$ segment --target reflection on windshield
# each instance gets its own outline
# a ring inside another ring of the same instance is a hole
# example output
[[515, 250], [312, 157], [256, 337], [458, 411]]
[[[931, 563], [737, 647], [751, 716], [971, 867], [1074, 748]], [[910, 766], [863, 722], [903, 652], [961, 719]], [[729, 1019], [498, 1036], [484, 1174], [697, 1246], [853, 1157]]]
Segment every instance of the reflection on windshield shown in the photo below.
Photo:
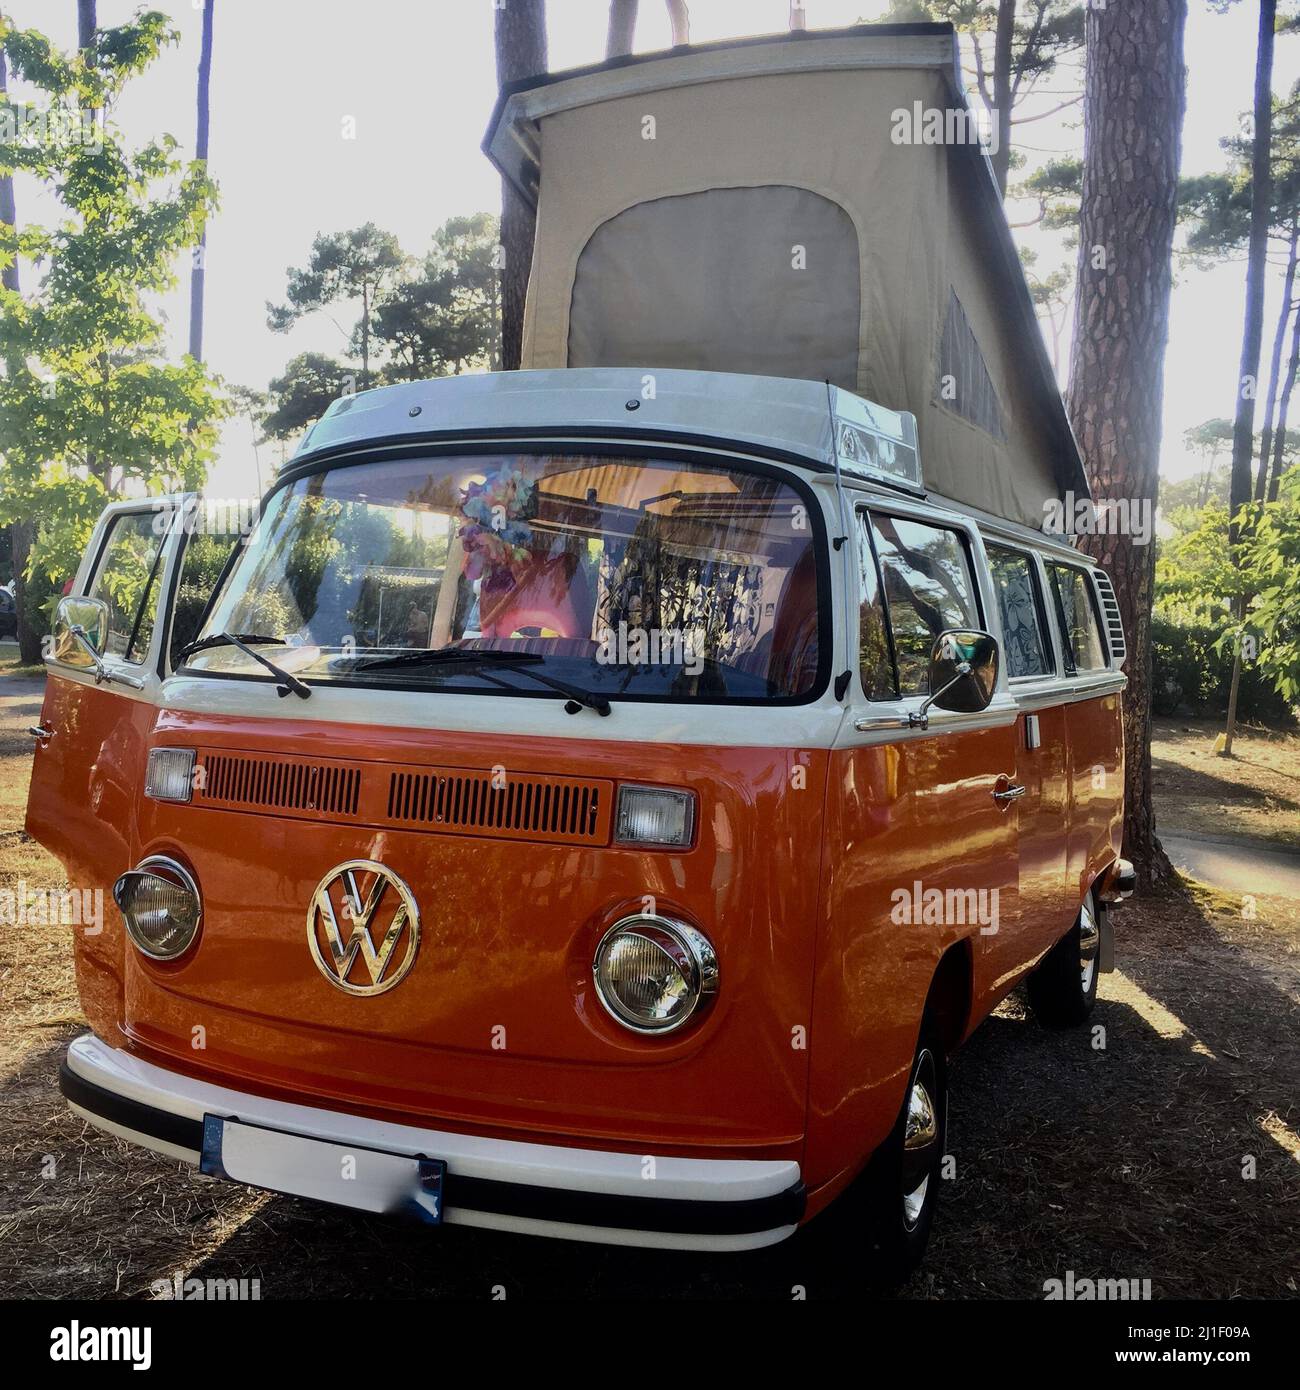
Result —
[[[200, 636], [228, 631], [286, 634], [288, 645], [267, 651], [280, 665], [312, 681], [339, 680], [490, 692], [534, 689], [536, 684], [499, 668], [488, 677], [462, 663], [424, 663], [367, 672], [364, 657], [450, 646], [536, 654], [553, 676], [602, 693], [673, 699], [808, 698], [819, 678], [816, 551], [808, 509], [793, 487], [757, 473], [657, 460], [559, 455], [493, 455], [385, 462], [338, 467], [299, 480], [276, 494]], [[232, 647], [215, 647], [193, 655], [190, 670], [253, 674], [248, 659]]]

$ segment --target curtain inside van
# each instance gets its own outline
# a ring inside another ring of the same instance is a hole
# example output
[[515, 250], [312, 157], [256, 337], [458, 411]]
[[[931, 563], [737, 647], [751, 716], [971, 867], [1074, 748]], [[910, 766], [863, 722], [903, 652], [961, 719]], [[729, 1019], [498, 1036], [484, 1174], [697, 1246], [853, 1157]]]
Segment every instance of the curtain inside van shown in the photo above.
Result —
[[839, 205], [809, 190], [783, 185], [715, 189], [643, 202], [599, 226], [580, 254], [574, 279], [568, 337], [569, 367], [645, 366], [716, 370], [829, 381], [856, 390], [861, 297], [858, 238], [850, 217]]

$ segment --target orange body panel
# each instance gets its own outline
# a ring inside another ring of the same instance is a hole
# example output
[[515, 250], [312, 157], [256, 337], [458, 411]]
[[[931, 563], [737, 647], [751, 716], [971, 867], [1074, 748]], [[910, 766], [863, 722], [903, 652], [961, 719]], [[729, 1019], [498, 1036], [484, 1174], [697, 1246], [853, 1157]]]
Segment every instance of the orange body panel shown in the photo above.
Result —
[[[119, 913], [109, 907], [100, 936], [77, 936], [77, 975], [90, 1025], [107, 1040], [176, 1069], [340, 1109], [491, 1135], [647, 1152], [793, 1158], [801, 1163], [813, 1213], [859, 1168], [895, 1122], [927, 994], [940, 956], [952, 947], [967, 953], [971, 982], [967, 1033], [1069, 925], [1092, 878], [1119, 852], [1122, 752], [1118, 695], [1041, 710], [1042, 748], [1026, 754], [1022, 724], [836, 750], [644, 744], [445, 732], [173, 712], [51, 673], [43, 720], [58, 732], [39, 753], [27, 826], [62, 858], [79, 885], [103, 887], [146, 854], [171, 853], [192, 866], [205, 896], [199, 945], [176, 963], [157, 963], [128, 948]], [[157, 801], [142, 796], [147, 746], [160, 744], [276, 760], [317, 757], [324, 741], [334, 763], [393, 770], [505, 768], [509, 775], [687, 786], [699, 797], [696, 844], [684, 853], [618, 848], [602, 815], [594, 842], [547, 842], [381, 824], [383, 808], [362, 799], [352, 820]], [[715, 1008], [680, 1036], [642, 1039], [615, 1026], [592, 996], [591, 957], [604, 929], [649, 898], [707, 932], [718, 952], [722, 984]], [[379, 859], [412, 886], [424, 915], [419, 959], [399, 988], [359, 1000], [334, 989], [315, 968], [307, 947], [307, 909], [317, 883], [341, 861]], [[896, 894], [914, 885], [997, 892], [998, 928], [898, 922]], [[1025, 799], [1003, 810], [989, 796], [1009, 777], [1027, 783]]]

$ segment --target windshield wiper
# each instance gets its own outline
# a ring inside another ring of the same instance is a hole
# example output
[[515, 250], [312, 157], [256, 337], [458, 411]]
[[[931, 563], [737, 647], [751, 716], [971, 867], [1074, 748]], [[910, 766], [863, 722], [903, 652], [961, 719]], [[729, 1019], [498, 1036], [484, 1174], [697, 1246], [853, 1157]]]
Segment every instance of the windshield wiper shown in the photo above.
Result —
[[304, 699], [310, 698], [312, 691], [307, 685], [253, 649], [250, 643], [287, 645], [284, 638], [255, 634], [234, 634], [226, 632], [214, 635], [191, 644], [182, 649], [180, 655], [184, 657], [204, 649], [220, 645], [231, 645], [272, 673], [277, 679], [277, 693], [283, 698], [292, 693]]
[[582, 708], [589, 708], [604, 718], [611, 713], [610, 702], [603, 697], [531, 668], [545, 659], [540, 654], [528, 652], [514, 652], [492, 649], [477, 650], [457, 647], [444, 647], [405, 652], [386, 657], [364, 658], [352, 669], [390, 669], [410, 666], [448, 664], [467, 668], [491, 666], [528, 676], [566, 698], [566, 711], [572, 715]]
[[180, 649], [178, 656], [183, 658], [202, 650], [217, 646], [230, 644], [233, 638], [245, 644], [278, 644], [287, 645], [287, 638], [261, 634], [249, 634], [243, 633], [235, 634], [221, 633], [190, 642]]

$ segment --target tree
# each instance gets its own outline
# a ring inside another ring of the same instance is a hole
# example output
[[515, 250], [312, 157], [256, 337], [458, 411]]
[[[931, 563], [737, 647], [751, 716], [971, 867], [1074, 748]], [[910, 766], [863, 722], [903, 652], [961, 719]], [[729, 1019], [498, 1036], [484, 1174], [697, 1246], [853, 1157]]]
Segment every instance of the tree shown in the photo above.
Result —
[[233, 412], [249, 423], [259, 497], [264, 490], [263, 485], [259, 447], [267, 438], [265, 423], [270, 407], [270, 399], [268, 394], [249, 387], [237, 384], [228, 384], [226, 390]]
[[[1283, 468], [1283, 438], [1293, 376], [1282, 382], [1282, 359], [1294, 310], [1297, 269], [1300, 259], [1300, 87], [1298, 83], [1286, 100], [1273, 102], [1271, 150], [1271, 195], [1267, 234], [1284, 266], [1280, 308], [1273, 334], [1254, 494], [1257, 501], [1270, 494], [1276, 497], [1276, 480]], [[1195, 264], [1215, 264], [1246, 249], [1250, 243], [1253, 197], [1253, 140], [1236, 137], [1220, 141], [1231, 160], [1228, 170], [1184, 179], [1180, 188], [1180, 214], [1189, 224], [1185, 255]]]
[[[1089, 7], [1086, 23], [1085, 141], [1077, 289], [1067, 404], [1095, 497], [1157, 500], [1164, 352], [1167, 339], [1172, 245], [1177, 212], [1180, 144], [1185, 101], [1183, 46], [1187, 0], [1145, 0], [1144, 4]], [[1133, 860], [1144, 883], [1159, 882], [1170, 870], [1155, 833], [1150, 760], [1151, 622], [1154, 576], [1154, 551], [1120, 535], [1093, 535], [1082, 543], [1111, 574], [1129, 646], [1125, 699], [1125, 854]]]
[[951, 22], [968, 40], [974, 66], [974, 87], [987, 111], [998, 138], [990, 157], [1001, 193], [1006, 194], [1012, 159], [1012, 131], [1014, 125], [1042, 118], [1077, 103], [1080, 97], [1071, 94], [1048, 110], [1017, 119], [1014, 112], [1040, 90], [1040, 83], [1056, 74], [1060, 65], [1082, 49], [1085, 6], [1075, 0], [894, 0], [885, 18], [893, 21], [934, 20]]
[[[1272, 119], [1272, 77], [1277, 0], [1260, 0], [1254, 99], [1254, 118], [1251, 160], [1251, 202], [1245, 308], [1234, 428], [1230, 501], [1229, 547], [1234, 556], [1241, 537], [1245, 510], [1251, 499], [1251, 468], [1256, 388], [1262, 344], [1267, 246], [1272, 198], [1271, 133]], [[1225, 734], [1220, 752], [1225, 756], [1232, 756], [1241, 656], [1240, 650], [1235, 657]], [[1237, 618], [1244, 617], [1244, 599], [1237, 604]]]
[[371, 344], [373, 316], [385, 290], [405, 264], [405, 257], [395, 236], [371, 223], [349, 231], [316, 236], [306, 268], [287, 270], [287, 304], [278, 306], [268, 303], [268, 326], [275, 332], [287, 332], [307, 313], [325, 312], [338, 303], [360, 301], [360, 316], [352, 332], [361, 355], [360, 389], [369, 389], [371, 382]]
[[1253, 598], [1248, 618], [1249, 632], [1237, 637], [1234, 650], [1239, 661], [1244, 636], [1251, 636], [1260, 644], [1258, 654], [1262, 668], [1279, 692], [1293, 705], [1300, 702], [1300, 469], [1292, 468], [1282, 475], [1277, 497], [1264, 504], [1254, 503], [1250, 525], [1246, 527], [1239, 567], [1247, 577]]
[[498, 220], [491, 214], [482, 213], [451, 219], [434, 233], [432, 249], [421, 264], [420, 272], [397, 283], [375, 314], [375, 339], [384, 346], [388, 361], [385, 376], [387, 380], [414, 380], [493, 366], [500, 332], [500, 299], [496, 253], [500, 237]]
[[606, 47], [606, 59], [630, 54], [633, 50], [634, 36], [638, 12], [638, 0], [611, 0], [609, 14]]
[[287, 363], [283, 374], [270, 382], [268, 389], [269, 407], [261, 422], [266, 437], [284, 440], [292, 439], [323, 414], [326, 408], [339, 397], [355, 393], [356, 380], [353, 368], [321, 353], [307, 352], [296, 356]]
[[73, 55], [63, 54], [37, 31], [5, 30], [4, 49], [15, 74], [39, 92], [44, 135], [17, 134], [0, 148], [0, 169], [21, 170], [50, 184], [65, 212], [55, 226], [0, 227], [0, 262], [19, 254], [44, 271], [31, 297], [0, 289], [0, 437], [5, 441], [0, 473], [0, 522], [40, 518], [29, 573], [37, 566], [50, 578], [71, 573], [101, 507], [133, 480], [150, 492], [200, 482], [213, 449], [222, 407], [215, 382], [191, 359], [177, 367], [162, 361], [163, 325], [150, 305], [175, 283], [176, 260], [197, 242], [203, 220], [215, 204], [215, 190], [202, 170], [177, 160], [174, 141], [167, 135], [136, 149], [127, 146], [111, 115], [125, 85], [178, 39], [163, 15], [150, 11], [117, 28], [90, 29], [94, 5], [79, 6], [81, 48]]
[[[501, 335], [501, 363], [505, 370], [517, 369], [521, 360], [524, 304], [535, 236], [535, 213], [519, 192], [503, 178], [502, 195], [500, 265], [502, 326]], [[495, 49], [498, 86], [504, 88], [507, 84], [547, 71], [545, 0], [513, 0], [495, 10]]]
[[[208, 162], [210, 111], [210, 84], [212, 57], [214, 0], [204, 0], [200, 57], [197, 84], [196, 162], [206, 171]], [[206, 225], [200, 238], [191, 274], [189, 353], [197, 362], [202, 360], [203, 323], [206, 234]]]
[[[10, 561], [14, 583], [17, 634], [22, 664], [34, 664], [39, 658], [40, 633], [28, 617], [27, 571], [33, 530], [31, 522], [25, 518], [14, 518], [9, 527]], [[14, 232], [17, 225], [12, 167], [5, 163], [0, 168], [0, 224]], [[16, 254], [0, 255], [0, 288], [17, 297], [21, 291], [19, 266]], [[3, 46], [9, 23], [0, 15], [0, 110], [9, 111], [7, 61]]]
[[685, 0], [666, 0], [670, 20], [671, 40], [673, 46], [689, 45], [690, 41], [688, 5]]

